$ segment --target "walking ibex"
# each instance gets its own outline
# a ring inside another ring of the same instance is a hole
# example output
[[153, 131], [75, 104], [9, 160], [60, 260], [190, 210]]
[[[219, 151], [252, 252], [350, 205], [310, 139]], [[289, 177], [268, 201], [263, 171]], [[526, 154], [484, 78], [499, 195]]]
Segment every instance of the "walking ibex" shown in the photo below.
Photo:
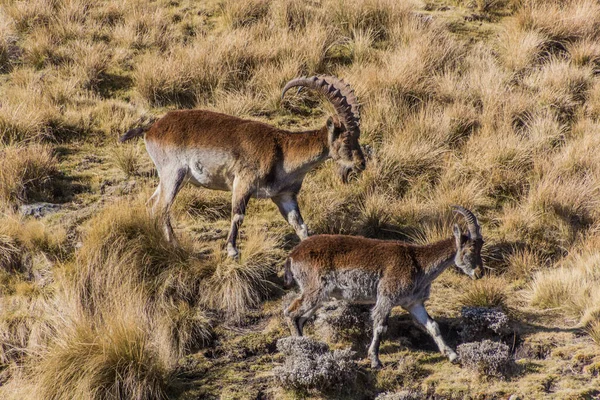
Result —
[[300, 243], [291, 253], [285, 265], [285, 283], [289, 285], [295, 279], [302, 292], [285, 311], [293, 334], [301, 336], [305, 321], [318, 309], [321, 303], [330, 297], [342, 299], [357, 303], [375, 303], [371, 313], [373, 321], [373, 338], [368, 352], [373, 368], [379, 368], [381, 363], [378, 357], [380, 338], [387, 327], [387, 321], [393, 306], [400, 305], [410, 313], [416, 322], [426, 329], [433, 338], [442, 353], [452, 361], [457, 359], [456, 353], [444, 343], [437, 324], [428, 314], [423, 303], [429, 298], [431, 285], [434, 279], [453, 263], [473, 279], [481, 278], [483, 265], [480, 253], [483, 241], [477, 219], [468, 209], [454, 205], [454, 210], [466, 218], [468, 229], [467, 235], [463, 235], [458, 225], [454, 225], [453, 238], [422, 246], [413, 245], [397, 241], [388, 241], [341, 235], [322, 235], [314, 236]]
[[277, 205], [282, 215], [293, 227], [302, 241], [308, 236], [308, 231], [299, 211], [297, 197], [305, 175], [312, 169], [330, 157], [339, 163], [341, 179], [346, 182], [350, 171], [361, 172], [365, 167], [365, 160], [358, 141], [360, 119], [358, 102], [351, 87], [342, 80], [332, 76], [315, 76], [297, 78], [287, 83], [283, 89], [282, 96], [291, 88], [298, 86], [317, 90], [324, 94], [335, 108], [337, 115], [328, 119], [325, 126], [320, 129], [302, 132], [291, 132], [262, 123], [204, 110], [171, 111], [147, 128], [132, 129], [120, 138], [121, 142], [145, 134], [146, 148], [158, 171], [160, 182], [149, 202], [154, 201], [152, 208], [153, 214], [160, 213], [167, 238], [172, 241], [174, 237], [169, 218], [169, 209], [182, 185], [187, 182], [210, 189], [232, 191], [232, 221], [227, 243], [228, 256], [237, 257], [236, 239], [250, 197], [269, 198]]

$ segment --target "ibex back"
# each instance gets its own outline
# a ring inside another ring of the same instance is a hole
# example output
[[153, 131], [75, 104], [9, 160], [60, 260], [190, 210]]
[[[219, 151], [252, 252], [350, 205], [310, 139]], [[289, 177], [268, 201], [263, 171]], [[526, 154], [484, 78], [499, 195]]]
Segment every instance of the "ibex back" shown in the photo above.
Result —
[[232, 220], [226, 248], [230, 257], [238, 257], [236, 242], [239, 228], [244, 218], [247, 204], [251, 197], [272, 199], [285, 219], [292, 225], [300, 239], [305, 239], [309, 234], [298, 207], [297, 196], [305, 176], [310, 170], [327, 159], [332, 157], [340, 166], [340, 176], [345, 183], [350, 172], [364, 170], [365, 160], [358, 141], [360, 133], [360, 119], [358, 101], [349, 85], [332, 76], [316, 76], [308, 78], [297, 78], [287, 83], [281, 96], [292, 87], [297, 86], [315, 89], [326, 95], [336, 109], [337, 115], [328, 119], [325, 126], [320, 129], [302, 132], [291, 132], [262, 123], [204, 110], [192, 110], [174, 111], [168, 113], [148, 128], [136, 128], [126, 133], [120, 140], [125, 141], [145, 134], [146, 148], [158, 171], [160, 183], [149, 201], [152, 205], [152, 212], [161, 216], [168, 240], [175, 240], [169, 217], [169, 210], [182, 185], [187, 182], [210, 189], [232, 191]]
[[318, 309], [322, 302], [331, 297], [343, 299], [356, 303], [375, 303], [372, 310], [373, 336], [369, 351], [372, 367], [377, 368], [381, 366], [378, 354], [381, 334], [386, 330], [388, 317], [393, 306], [399, 305], [408, 310], [417, 323], [427, 330], [443, 353], [453, 362], [458, 356], [442, 339], [437, 323], [428, 315], [423, 303], [429, 298], [431, 283], [450, 265], [455, 264], [474, 280], [482, 276], [482, 262], [480, 254], [483, 243], [479, 225], [475, 216], [463, 207], [455, 206], [455, 210], [466, 217], [469, 234], [463, 235], [458, 225], [454, 225], [454, 237], [425, 246], [418, 246], [396, 241], [388, 241], [341, 235], [322, 235], [314, 236], [300, 243], [291, 253], [286, 263], [285, 280], [288, 285], [293, 278], [298, 284], [302, 293], [285, 311], [293, 335], [301, 335], [305, 321]]

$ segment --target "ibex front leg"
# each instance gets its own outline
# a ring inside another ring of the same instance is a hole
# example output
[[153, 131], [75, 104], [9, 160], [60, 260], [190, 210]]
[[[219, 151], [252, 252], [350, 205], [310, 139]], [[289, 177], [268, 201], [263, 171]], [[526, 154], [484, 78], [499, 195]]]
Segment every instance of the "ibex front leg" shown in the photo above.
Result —
[[418, 324], [427, 330], [427, 331], [433, 338], [442, 354], [446, 355], [452, 363], [458, 360], [458, 356], [451, 348], [447, 346], [442, 337], [438, 325], [428, 314], [423, 304], [418, 303], [409, 308], [408, 310]]
[[229, 257], [236, 258], [240, 255], [239, 254], [236, 244], [239, 228], [243, 222], [247, 204], [252, 194], [252, 190], [250, 186], [244, 183], [237, 177], [236, 177], [233, 184], [232, 205], [232, 219], [231, 226], [227, 242], [227, 252]]
[[302, 218], [298, 205], [296, 195], [295, 193], [284, 193], [272, 198], [272, 200], [278, 207], [281, 214], [295, 230], [301, 241], [308, 237], [308, 232], [307, 227]]

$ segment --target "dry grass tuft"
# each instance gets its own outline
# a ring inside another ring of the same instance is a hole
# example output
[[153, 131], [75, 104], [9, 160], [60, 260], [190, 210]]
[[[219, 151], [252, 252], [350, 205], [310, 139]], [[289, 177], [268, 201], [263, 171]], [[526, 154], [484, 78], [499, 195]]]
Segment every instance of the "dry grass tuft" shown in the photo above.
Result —
[[193, 45], [175, 47], [169, 53], [159, 57], [152, 53], [147, 53], [138, 60], [133, 76], [136, 89], [140, 96], [154, 106], [160, 106], [172, 104], [189, 107], [212, 100], [217, 89], [237, 89], [241, 86], [240, 81], [248, 78], [257, 64], [264, 56], [260, 50], [248, 44], [247, 38], [252, 32], [241, 29], [230, 32], [223, 39], [211, 38], [197, 42]]
[[262, 231], [252, 231], [241, 243], [241, 256], [239, 261], [229, 259], [222, 251], [214, 251], [211, 262], [214, 266], [214, 273], [202, 283], [203, 296], [201, 302], [210, 308], [221, 312], [234, 321], [239, 322], [247, 311], [260, 305], [261, 301], [273, 290], [274, 286], [271, 280], [279, 266], [283, 262], [281, 252], [277, 247], [277, 238]]
[[589, 94], [589, 98], [586, 107], [591, 117], [597, 120], [600, 118], [600, 80], [596, 80], [591, 88]]
[[131, 144], [118, 144], [112, 147], [109, 152], [109, 155], [113, 164], [121, 170], [125, 175], [127, 177], [138, 175], [141, 167], [141, 160], [143, 157], [143, 151], [139, 145], [135, 143]]
[[592, 0], [579, 0], [581, 1], [557, 2], [552, 1], [546, 2], [530, 2], [525, 6], [520, 8], [515, 17], [519, 25], [528, 29], [534, 29], [547, 35], [553, 40], [560, 43], [574, 40], [588, 36], [594, 36], [598, 34], [598, 28], [600, 25], [600, 5], [596, 2]]
[[202, 278], [205, 265], [195, 256], [190, 244], [183, 238], [178, 245], [167, 242], [159, 222], [150, 217], [141, 200], [132, 203], [118, 202], [105, 208], [102, 212], [88, 222], [82, 246], [77, 253], [77, 260], [80, 265], [79, 272], [81, 295], [87, 298], [91, 310], [115, 287], [121, 286], [121, 282], [130, 280], [146, 288], [150, 301], [165, 302], [172, 300], [190, 300], [197, 296], [199, 282]]
[[131, 398], [146, 399], [153, 398], [160, 399], [167, 398], [166, 392], [170, 380], [168, 366], [161, 360], [153, 347], [147, 331], [141, 330], [135, 319], [122, 320], [118, 317], [113, 317], [100, 326], [84, 319], [64, 329], [40, 356], [32, 371], [33, 385], [32, 393], [43, 398]]
[[249, 26], [257, 23], [264, 19], [269, 14], [270, 0], [254, 0], [246, 2], [238, 2], [234, 0], [227, 0], [221, 4], [221, 7], [225, 24], [228, 28], [233, 29]]
[[537, 31], [532, 31], [524, 30], [514, 24], [508, 24], [500, 35], [497, 45], [500, 59], [507, 68], [512, 71], [519, 72], [532, 67], [544, 56], [544, 48], [548, 40], [544, 34]]
[[58, 168], [57, 161], [50, 146], [34, 144], [27, 146], [10, 146], [0, 150], [0, 204], [4, 206], [14, 205], [31, 200], [41, 198], [52, 188], [52, 178], [58, 174]]
[[495, 277], [487, 277], [480, 280], [470, 283], [464, 287], [461, 295], [458, 301], [459, 305], [463, 307], [482, 307], [491, 308], [498, 307], [506, 310], [506, 282], [504, 279]]
[[585, 100], [591, 81], [591, 69], [583, 67], [574, 67], [571, 63], [559, 59], [553, 58], [539, 70], [524, 79], [525, 84], [539, 92], [539, 100], [542, 105], [555, 109], [559, 119], [563, 121], [572, 119], [575, 107]]
[[206, 312], [199, 307], [190, 305], [189, 303], [182, 301], [177, 302], [177, 303], [164, 307], [164, 314], [159, 321], [159, 334], [164, 341], [168, 343], [172, 353], [168, 358], [178, 359], [199, 349], [209, 341], [212, 335], [212, 323]]
[[11, 72], [11, 84], [4, 85], [3, 92], [2, 107], [0, 107], [0, 144], [17, 144], [25, 141], [34, 142], [52, 137], [61, 124], [61, 110], [47, 93], [58, 94], [58, 86], [68, 87], [69, 83], [63, 81], [55, 86], [50, 83], [50, 78], [45, 79], [43, 74], [28, 68], [20, 68]]
[[172, 208], [173, 215], [178, 216], [186, 215], [194, 220], [204, 222], [213, 222], [219, 220], [227, 220], [231, 215], [231, 198], [230, 194], [216, 191], [205, 190], [194, 187], [188, 186], [182, 189], [175, 202]]
[[568, 45], [567, 48], [572, 61], [577, 66], [590, 66], [597, 71], [600, 67], [600, 45], [596, 40], [587, 38]]
[[134, 74], [134, 80], [137, 90], [142, 98], [146, 99], [151, 105], [158, 106], [170, 104], [192, 105], [196, 102], [199, 95], [203, 93], [210, 94], [217, 87], [219, 80], [219, 72], [216, 68], [218, 64], [214, 60], [214, 53], [201, 45], [194, 48], [177, 48], [164, 58], [159, 58], [152, 54], [146, 54], [138, 60]]
[[63, 227], [55, 224], [51, 225], [43, 221], [31, 219], [14, 214], [6, 214], [0, 221], [0, 236], [6, 238], [6, 243], [13, 243], [8, 247], [15, 246], [20, 250], [22, 256], [27, 254], [32, 255], [41, 253], [47, 258], [54, 261], [60, 260], [68, 258], [68, 253], [69, 247], [67, 237], [67, 233]]
[[385, 195], [367, 194], [359, 206], [359, 214], [356, 221], [356, 231], [361, 235], [367, 237], [378, 237], [385, 233], [388, 225], [392, 221], [393, 211], [391, 208], [393, 202], [391, 198]]
[[600, 346], [600, 321], [596, 321], [592, 323], [590, 327], [586, 329], [586, 331], [596, 344]]
[[392, 27], [407, 20], [416, 3], [409, 1], [400, 3], [388, 0], [371, 0], [363, 1], [351, 0], [344, 3], [337, 1], [328, 1], [324, 3], [325, 18], [329, 16], [335, 25], [341, 28], [342, 34], [348, 37], [355, 31], [359, 30], [372, 32], [374, 36], [377, 40], [388, 39], [388, 34]]
[[72, 43], [72, 48], [68, 50], [73, 60], [72, 62], [71, 71], [78, 86], [88, 90], [97, 89], [109, 65], [111, 58], [111, 52], [109, 46], [104, 43], [94, 43], [90, 44], [82, 41], [76, 41]]
[[600, 279], [600, 274], [597, 267], [599, 260], [599, 255], [595, 248], [597, 241], [596, 237], [592, 237], [582, 244], [580, 249], [566, 257], [560, 264], [558, 268], [547, 271], [541, 271], [536, 274], [531, 285], [531, 304], [540, 307], [548, 309], [559, 309], [565, 312], [566, 316], [585, 325], [598, 311], [599, 298], [597, 289]]
[[7, 271], [20, 270], [22, 261], [22, 250], [15, 241], [14, 239], [6, 235], [0, 235], [0, 270]]
[[506, 263], [507, 267], [505, 273], [506, 276], [512, 279], [519, 279], [528, 280], [532, 279], [533, 273], [544, 268], [548, 264], [548, 260], [544, 260], [543, 256], [534, 250], [527, 248], [525, 249], [518, 249], [511, 253], [506, 259]]
[[0, 323], [0, 363], [7, 365], [23, 362], [35, 349], [44, 345], [53, 333], [50, 327], [51, 322], [44, 313], [44, 306], [47, 305], [41, 296], [33, 296], [29, 293], [24, 295], [18, 293], [9, 296], [5, 295], [1, 300]]
[[398, 193], [403, 193], [408, 186], [417, 185], [421, 182], [426, 183], [434, 181], [441, 172], [446, 150], [448, 129], [436, 119], [440, 118], [438, 111], [425, 109], [406, 121], [403, 129], [384, 142], [381, 154], [383, 161], [377, 164], [380, 168], [378, 172], [383, 176], [389, 177], [388, 184]]
[[16, 44], [18, 37], [14, 29], [14, 22], [3, 14], [0, 18], [0, 73], [4, 73], [8, 72], [12, 69], [13, 65], [18, 58], [20, 50]]

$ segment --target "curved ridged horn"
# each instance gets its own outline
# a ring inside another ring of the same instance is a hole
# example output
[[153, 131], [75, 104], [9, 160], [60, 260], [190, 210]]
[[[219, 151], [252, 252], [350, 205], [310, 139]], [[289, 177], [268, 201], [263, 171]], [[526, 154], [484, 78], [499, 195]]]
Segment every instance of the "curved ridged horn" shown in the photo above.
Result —
[[470, 235], [471, 239], [481, 238], [480, 226], [478, 223], [477, 219], [473, 213], [467, 209], [461, 206], [456, 205], [452, 206], [454, 211], [463, 215], [467, 221], [467, 225]]
[[295, 78], [287, 83], [283, 89], [281, 96], [282, 98], [289, 89], [296, 86], [305, 87], [317, 90], [324, 94], [331, 102], [340, 118], [342, 119], [348, 131], [357, 136], [360, 136], [360, 117], [359, 102], [352, 88], [342, 80], [334, 76], [326, 75], [318, 75], [316, 76]]

